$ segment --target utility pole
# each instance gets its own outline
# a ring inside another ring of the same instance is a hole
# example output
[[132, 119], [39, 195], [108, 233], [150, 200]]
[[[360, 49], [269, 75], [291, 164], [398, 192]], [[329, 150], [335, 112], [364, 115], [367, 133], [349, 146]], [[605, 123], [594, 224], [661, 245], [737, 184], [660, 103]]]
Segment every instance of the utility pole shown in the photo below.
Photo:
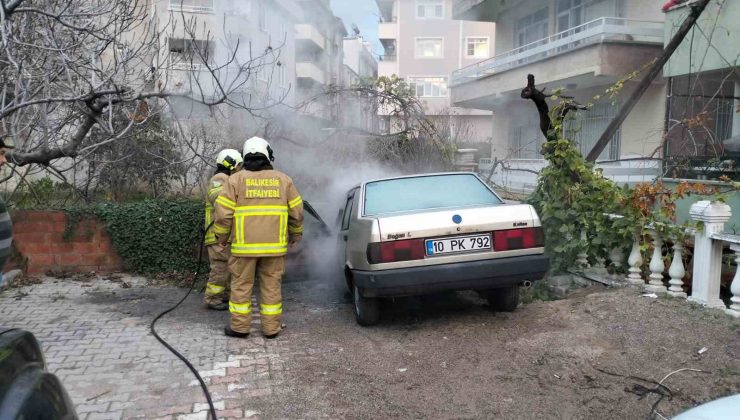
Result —
[[618, 114], [606, 129], [587, 156], [586, 160], [590, 162], [595, 162], [598, 157], [606, 147], [611, 139], [642, 96], [646, 92], [650, 85], [661, 72], [665, 64], [670, 58], [683, 41], [691, 29], [703, 12], [711, 0], [699, 0], [696, 3], [689, 5], [690, 11], [689, 15], [665, 48], [663, 53], [659, 58], [652, 66], [648, 74], [644, 77], [635, 90], [626, 102]]

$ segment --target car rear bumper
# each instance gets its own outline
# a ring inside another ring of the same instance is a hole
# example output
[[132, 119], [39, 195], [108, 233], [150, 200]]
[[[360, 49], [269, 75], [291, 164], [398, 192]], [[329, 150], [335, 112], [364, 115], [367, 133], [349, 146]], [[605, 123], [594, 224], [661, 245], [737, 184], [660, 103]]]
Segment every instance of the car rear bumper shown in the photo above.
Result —
[[386, 297], [410, 295], [459, 290], [481, 290], [505, 287], [527, 281], [536, 281], [542, 279], [549, 268], [549, 259], [545, 254], [515, 257], [468, 262], [376, 271], [352, 270], [352, 278], [355, 285], [363, 290], [363, 295], [369, 297]]

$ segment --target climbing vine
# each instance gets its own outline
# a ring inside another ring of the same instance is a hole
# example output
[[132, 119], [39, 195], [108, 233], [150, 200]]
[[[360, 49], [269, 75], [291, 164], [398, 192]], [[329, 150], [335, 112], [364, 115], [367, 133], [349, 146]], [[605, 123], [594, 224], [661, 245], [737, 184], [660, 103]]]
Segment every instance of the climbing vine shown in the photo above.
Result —
[[[548, 96], [559, 103], [550, 110], [546, 103], [544, 93], [534, 88], [534, 77], [530, 76], [528, 87], [522, 91], [522, 98], [534, 100], [540, 114], [540, 125], [548, 141], [543, 146], [542, 153], [549, 163], [540, 173], [535, 191], [528, 199], [540, 216], [546, 236], [546, 249], [550, 256], [553, 273], [561, 273], [575, 267], [578, 254], [586, 254], [592, 259], [608, 259], [610, 251], [616, 248], [626, 248], [650, 229], [657, 230], [663, 239], [683, 240], [687, 229], [694, 226], [676, 224], [676, 201], [692, 195], [712, 196], [713, 200], [723, 200], [722, 192], [716, 187], [709, 187], [703, 184], [681, 183], [675, 190], [667, 187], [661, 182], [639, 184], [633, 188], [619, 186], [607, 178], [582, 156], [574, 142], [565, 137], [563, 125], [570, 111], [590, 109], [601, 97], [597, 97], [585, 107], [556, 91]], [[621, 81], [606, 92], [611, 97], [625, 84]], [[738, 184], [731, 184], [729, 190], [738, 191]], [[634, 73], [627, 78], [635, 77]]]
[[65, 237], [69, 238], [81, 221], [88, 217], [95, 217], [103, 222], [115, 248], [122, 259], [126, 269], [139, 273], [152, 274], [156, 273], [189, 271], [195, 268], [204, 212], [203, 203], [198, 201], [183, 199], [149, 200], [127, 203], [101, 203], [84, 207], [72, 207], [63, 209], [68, 216]]

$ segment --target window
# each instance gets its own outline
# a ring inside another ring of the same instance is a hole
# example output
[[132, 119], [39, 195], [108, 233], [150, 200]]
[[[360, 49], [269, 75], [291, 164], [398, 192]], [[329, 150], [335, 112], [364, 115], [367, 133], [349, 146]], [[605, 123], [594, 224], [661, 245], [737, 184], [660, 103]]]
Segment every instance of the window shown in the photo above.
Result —
[[170, 58], [173, 65], [178, 67], [197, 66], [210, 62], [213, 55], [214, 43], [209, 41], [185, 39], [181, 39], [169, 38], [169, 44]]
[[416, 15], [417, 19], [444, 19], [444, 0], [416, 0]]
[[543, 159], [540, 151], [545, 139], [541, 132], [537, 121], [530, 121], [521, 125], [512, 127], [510, 133], [510, 155], [515, 159]]
[[434, 209], [497, 205], [502, 204], [500, 199], [474, 175], [469, 174], [435, 175], [377, 181], [366, 184], [365, 191], [364, 215], [368, 216], [407, 211]]
[[447, 77], [412, 77], [408, 79], [409, 86], [415, 93], [417, 97], [424, 97], [428, 98], [437, 97], [448, 97], [448, 92]]
[[355, 192], [353, 190], [347, 198], [347, 200], [343, 215], [342, 222], [341, 230], [345, 230], [349, 229], [349, 226], [351, 218], [353, 207], [354, 196]]
[[467, 37], [466, 40], [466, 58], [475, 58], [479, 59], [488, 58], [490, 53], [489, 50], [489, 37]]
[[214, 0], [169, 0], [170, 10], [186, 11], [197, 12], [205, 11], [209, 12], [214, 10]]
[[556, 19], [557, 27], [557, 32], [562, 32], [580, 25], [583, 23], [583, 0], [558, 0], [557, 7], [557, 15]]
[[[619, 103], [615, 106], [609, 103], [595, 105], [592, 109], [587, 112], [579, 112], [568, 118], [564, 122], [564, 135], [573, 141], [577, 144], [582, 155], [586, 156], [590, 152], [594, 145], [617, 114], [620, 108]], [[619, 159], [621, 142], [621, 127], [614, 135], [610, 141], [608, 146], [597, 159], [599, 160], [614, 160]]]
[[443, 58], [443, 38], [416, 38], [415, 53], [416, 58]]
[[538, 11], [523, 17], [517, 21], [515, 33], [515, 47], [518, 47], [529, 44], [547, 37], [548, 35], [548, 8], [543, 8]]
[[263, 2], [260, 2], [258, 8], [258, 25], [260, 30], [265, 31], [266, 31], [267, 25], [267, 12], [266, 7]]
[[282, 62], [277, 62], [278, 67], [279, 65], [278, 70], [279, 86], [282, 87], [286, 87], [287, 85], [287, 66], [286, 64]]

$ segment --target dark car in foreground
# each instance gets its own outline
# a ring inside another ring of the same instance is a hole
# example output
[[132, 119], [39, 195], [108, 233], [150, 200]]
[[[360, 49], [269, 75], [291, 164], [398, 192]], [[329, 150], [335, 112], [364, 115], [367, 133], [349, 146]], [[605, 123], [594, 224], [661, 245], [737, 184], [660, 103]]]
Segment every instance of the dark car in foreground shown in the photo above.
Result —
[[0, 327], [0, 420], [31, 419], [77, 419], [72, 402], [58, 378], [47, 371], [42, 351], [37, 340], [30, 332], [19, 329], [6, 328]]
[[356, 319], [362, 325], [371, 325], [379, 322], [378, 298], [405, 296], [447, 291], [476, 290], [486, 297], [493, 308], [500, 311], [512, 311], [519, 305], [519, 287], [523, 282], [541, 280], [549, 268], [549, 259], [544, 253], [544, 237], [539, 217], [531, 205], [507, 204], [474, 173], [439, 173], [382, 179], [363, 183], [348, 192], [340, 220], [339, 239], [341, 260], [348, 285], [354, 296]]

